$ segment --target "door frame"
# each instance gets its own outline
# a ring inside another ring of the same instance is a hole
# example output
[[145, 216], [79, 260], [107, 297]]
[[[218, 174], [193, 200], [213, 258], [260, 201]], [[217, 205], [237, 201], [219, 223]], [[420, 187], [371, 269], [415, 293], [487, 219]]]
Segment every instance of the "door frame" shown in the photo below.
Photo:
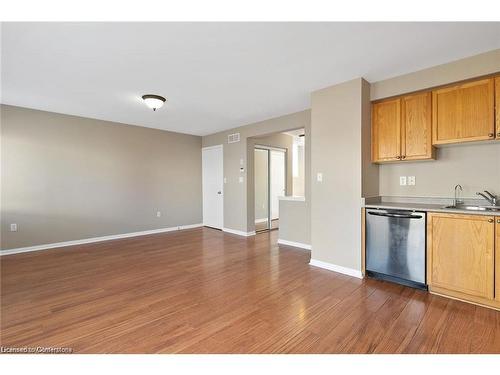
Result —
[[[201, 151], [202, 161], [202, 222], [203, 226], [206, 226], [204, 221], [203, 214], [203, 194], [204, 196], [203, 187], [203, 151], [210, 150], [214, 150], [220, 149], [222, 153], [222, 179], [221, 183], [222, 189], [222, 224], [220, 230], [223, 230], [224, 226], [224, 210], [225, 206], [224, 179], [224, 148], [222, 143], [218, 145], [203, 147], [202, 147]], [[213, 228], [216, 229], [220, 229], [218, 228]]]
[[[288, 149], [279, 147], [256, 144], [254, 146], [254, 153], [256, 149], [258, 149], [267, 151], [267, 157], [268, 161], [267, 166], [267, 193], [268, 197], [267, 208], [267, 218], [268, 228], [262, 231], [267, 231], [271, 230], [272, 215], [271, 204], [271, 151], [276, 151], [284, 153], [284, 184], [285, 196], [288, 189]], [[255, 199], [255, 187], [254, 189], [254, 201]], [[254, 218], [254, 224], [255, 222], [255, 216]]]

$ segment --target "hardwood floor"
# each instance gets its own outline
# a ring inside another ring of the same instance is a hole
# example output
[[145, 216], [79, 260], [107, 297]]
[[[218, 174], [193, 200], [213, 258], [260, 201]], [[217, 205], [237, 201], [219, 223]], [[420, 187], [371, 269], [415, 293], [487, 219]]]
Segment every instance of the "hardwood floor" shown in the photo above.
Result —
[[369, 279], [361, 280], [308, 265], [310, 252], [290, 247], [276, 245], [278, 231], [273, 231], [246, 238], [204, 228], [1, 257], [1, 346], [45, 346], [72, 347], [75, 353], [447, 353], [500, 353], [500, 312], [468, 304], [397, 285]]

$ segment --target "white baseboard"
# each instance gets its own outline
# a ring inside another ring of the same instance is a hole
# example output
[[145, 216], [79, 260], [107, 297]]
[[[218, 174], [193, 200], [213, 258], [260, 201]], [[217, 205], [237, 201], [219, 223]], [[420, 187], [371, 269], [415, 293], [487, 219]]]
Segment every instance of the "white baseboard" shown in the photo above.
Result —
[[256, 225], [258, 223], [267, 222], [268, 220], [267, 218], [264, 218], [260, 219], [256, 219], [255, 221]]
[[225, 232], [241, 236], [247, 237], [255, 235], [256, 233], [255, 231], [247, 232], [245, 232], [228, 228], [222, 228], [223, 232]]
[[296, 247], [308, 250], [311, 250], [311, 245], [297, 242], [280, 239], [278, 239], [277, 243], [283, 245]]
[[311, 259], [309, 264], [317, 267], [329, 270], [347, 275], [362, 279], [363, 277], [361, 270], [357, 270], [329, 263], [313, 259]]
[[0, 250], [0, 256], [43, 250], [85, 244], [133, 237], [181, 230], [201, 227], [204, 224], [192, 224], [159, 229], [136, 232], [105, 236], [69, 241], [47, 244], [4, 250]]

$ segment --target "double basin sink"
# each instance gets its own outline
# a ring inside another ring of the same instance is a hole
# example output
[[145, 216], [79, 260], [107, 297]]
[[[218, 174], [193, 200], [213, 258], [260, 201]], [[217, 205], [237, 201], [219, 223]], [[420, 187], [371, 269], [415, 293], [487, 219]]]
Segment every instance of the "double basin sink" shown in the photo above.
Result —
[[484, 206], [464, 205], [449, 205], [451, 206], [446, 206], [442, 208], [449, 209], [464, 210], [477, 211], [496, 212], [500, 212], [500, 206]]

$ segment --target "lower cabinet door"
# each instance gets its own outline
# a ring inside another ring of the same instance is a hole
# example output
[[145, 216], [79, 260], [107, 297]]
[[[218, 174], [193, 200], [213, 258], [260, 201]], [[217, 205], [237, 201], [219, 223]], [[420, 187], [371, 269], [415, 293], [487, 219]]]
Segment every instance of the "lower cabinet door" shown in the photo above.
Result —
[[494, 299], [495, 279], [494, 271], [495, 265], [495, 221], [493, 216], [429, 213], [428, 218], [428, 283], [432, 291], [449, 295], [458, 298], [468, 299], [477, 302]]
[[499, 216], [495, 218], [496, 220], [496, 238], [495, 245], [496, 243], [495, 256], [495, 291], [495, 297], [496, 301], [500, 302], [500, 216]]

